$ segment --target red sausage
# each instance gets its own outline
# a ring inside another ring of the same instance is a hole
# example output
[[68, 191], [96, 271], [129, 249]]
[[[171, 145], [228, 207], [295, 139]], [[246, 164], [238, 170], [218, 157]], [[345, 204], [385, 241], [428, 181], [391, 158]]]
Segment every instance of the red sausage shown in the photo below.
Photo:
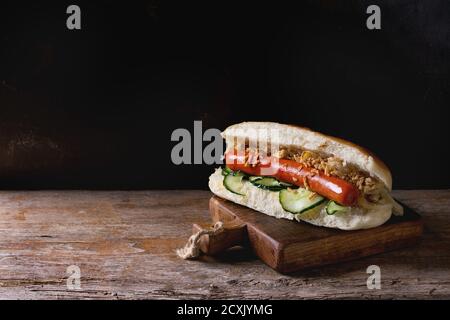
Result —
[[244, 154], [238, 154], [236, 152], [226, 152], [225, 157], [226, 165], [233, 171], [241, 171], [251, 175], [260, 176], [271, 176], [276, 178], [281, 181], [293, 184], [301, 187], [305, 187], [305, 180], [310, 190], [315, 192], [329, 199], [337, 202], [342, 205], [347, 206], [354, 205], [358, 198], [359, 192], [355, 186], [348, 182], [340, 178], [326, 175], [324, 173], [305, 166], [293, 160], [281, 159], [273, 157], [259, 157], [258, 162], [254, 165], [247, 163], [248, 155], [248, 151]]

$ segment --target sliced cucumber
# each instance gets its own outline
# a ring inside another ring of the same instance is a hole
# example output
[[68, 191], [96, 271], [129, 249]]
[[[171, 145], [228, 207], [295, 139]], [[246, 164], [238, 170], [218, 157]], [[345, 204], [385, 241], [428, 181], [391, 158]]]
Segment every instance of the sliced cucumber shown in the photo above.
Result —
[[283, 187], [296, 188], [294, 189], [298, 188], [298, 186], [285, 182], [280, 181], [280, 185], [285, 186]]
[[280, 185], [279, 181], [274, 178], [270, 177], [260, 177], [260, 179], [250, 179], [250, 181], [254, 184], [258, 186], [272, 187], [276, 187], [280, 186]]
[[230, 168], [226, 167], [225, 167], [223, 168], [222, 169], [222, 175], [225, 176], [226, 176], [233, 173], [233, 172]]
[[243, 186], [243, 181], [242, 181], [244, 177], [243, 175], [239, 175], [229, 174], [224, 177], [223, 184], [227, 190], [228, 190], [233, 193], [240, 195], [244, 195], [242, 189], [244, 185]]
[[222, 170], [222, 175], [225, 176], [231, 175], [238, 176], [242, 176], [246, 178], [248, 175], [245, 173], [241, 171], [234, 171], [227, 167], [224, 167]]
[[274, 178], [268, 177], [258, 177], [261, 179], [249, 179], [251, 183], [255, 186], [260, 188], [263, 189], [271, 191], [279, 191], [287, 187], [282, 185], [281, 185], [279, 181]]
[[333, 215], [336, 213], [344, 212], [348, 210], [348, 207], [342, 206], [337, 203], [334, 201], [329, 201], [326, 207], [326, 211], [328, 215]]
[[263, 189], [271, 191], [279, 191], [288, 187], [296, 187], [292, 185], [291, 184], [282, 182], [272, 177], [251, 176], [250, 178], [249, 176], [249, 181], [255, 186], [260, 188]]
[[285, 189], [280, 191], [279, 196], [279, 200], [282, 207], [285, 210], [292, 213], [297, 214], [305, 212], [323, 203], [326, 199], [316, 193], [307, 190], [302, 188], [294, 190], [290, 189]]

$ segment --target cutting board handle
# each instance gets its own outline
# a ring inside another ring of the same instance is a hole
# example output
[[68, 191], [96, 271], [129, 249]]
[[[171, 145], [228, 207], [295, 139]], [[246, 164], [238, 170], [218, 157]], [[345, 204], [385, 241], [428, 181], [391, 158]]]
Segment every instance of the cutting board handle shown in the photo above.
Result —
[[[236, 220], [222, 222], [224, 223], [220, 231], [212, 234], [206, 234], [201, 237], [198, 241], [198, 246], [201, 252], [207, 255], [216, 255], [232, 247], [240, 245], [244, 245], [247, 241], [247, 230], [246, 225], [238, 219], [234, 219]], [[193, 224], [193, 235], [203, 230], [212, 228], [210, 224]]]

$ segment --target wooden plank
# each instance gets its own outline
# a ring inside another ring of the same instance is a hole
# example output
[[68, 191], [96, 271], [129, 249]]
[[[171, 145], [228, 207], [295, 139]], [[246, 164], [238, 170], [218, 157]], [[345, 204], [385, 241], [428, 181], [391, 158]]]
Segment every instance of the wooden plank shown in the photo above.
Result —
[[[198, 261], [184, 261], [176, 257], [175, 249], [183, 245], [191, 233], [192, 223], [209, 220], [208, 202], [212, 193], [205, 191], [107, 191], [103, 192], [83, 191], [0, 191], [0, 298], [23, 299], [148, 299], [157, 298], [216, 299], [276, 299], [419, 298], [450, 298], [450, 190], [436, 191], [396, 191], [395, 196], [422, 215], [425, 225], [422, 241], [416, 246], [344, 263], [311, 269], [288, 275], [280, 274], [269, 268], [247, 250], [234, 250], [216, 258], [203, 257]], [[366, 268], [374, 264], [381, 267], [381, 290], [368, 290], [366, 286], [367, 277]], [[81, 290], [69, 290], [66, 285], [68, 265], [78, 265], [81, 270]]]
[[421, 217], [406, 206], [405, 213], [402, 217], [393, 217], [386, 223], [376, 228], [364, 230], [348, 231], [319, 227], [304, 223], [299, 223], [283, 219], [277, 219], [215, 196], [210, 199], [210, 209], [213, 221], [234, 221], [238, 224], [245, 224], [252, 249], [264, 262], [277, 271], [285, 273], [296, 271], [307, 268], [318, 267], [323, 265], [352, 260], [411, 245], [416, 244], [422, 233], [423, 225]]

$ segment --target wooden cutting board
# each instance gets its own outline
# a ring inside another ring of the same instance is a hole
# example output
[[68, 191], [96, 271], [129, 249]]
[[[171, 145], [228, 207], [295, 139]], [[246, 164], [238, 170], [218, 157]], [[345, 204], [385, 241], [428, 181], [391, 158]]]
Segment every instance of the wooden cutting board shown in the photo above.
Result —
[[394, 216], [383, 225], [376, 228], [366, 230], [346, 231], [314, 226], [306, 223], [274, 218], [215, 196], [210, 199], [210, 211], [214, 222], [223, 221], [226, 226], [231, 226], [238, 238], [235, 242], [243, 242], [249, 244], [259, 258], [272, 268], [282, 273], [287, 273], [306, 268], [315, 267], [359, 258], [415, 244], [419, 239], [422, 233], [423, 225], [421, 217], [405, 205], [405, 214], [401, 217]]

